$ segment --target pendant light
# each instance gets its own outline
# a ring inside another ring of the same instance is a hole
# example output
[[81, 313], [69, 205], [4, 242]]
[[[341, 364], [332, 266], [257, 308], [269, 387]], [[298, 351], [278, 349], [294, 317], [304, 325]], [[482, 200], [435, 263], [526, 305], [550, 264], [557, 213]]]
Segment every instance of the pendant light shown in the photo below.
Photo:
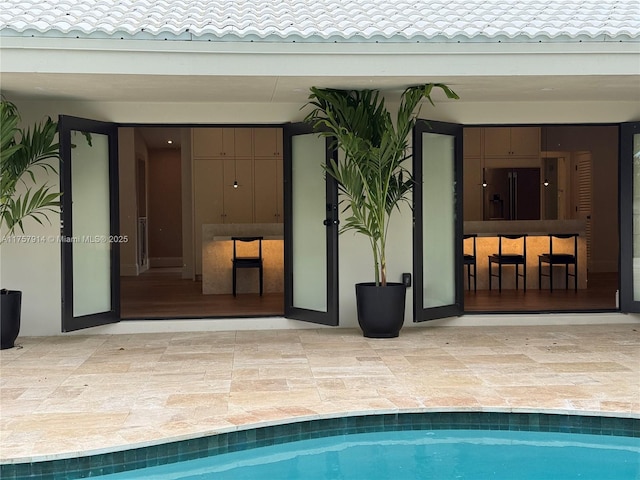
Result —
[[[545, 159], [547, 158], [546, 155], [548, 151], [548, 127], [543, 127], [544, 137]], [[543, 184], [545, 188], [549, 186], [550, 182], [549, 182], [546, 174], [547, 168], [546, 162], [543, 163], [545, 172], [545, 176]]]
[[488, 184], [487, 183], [485, 173], [485, 168], [483, 168], [482, 183], [482, 187], [485, 188], [486, 188]]
[[[233, 188], [236, 189], [237, 189], [239, 185], [237, 179], [237, 160], [234, 154], [234, 177]], [[235, 147], [235, 128], [233, 133], [234, 143], [234, 149]]]

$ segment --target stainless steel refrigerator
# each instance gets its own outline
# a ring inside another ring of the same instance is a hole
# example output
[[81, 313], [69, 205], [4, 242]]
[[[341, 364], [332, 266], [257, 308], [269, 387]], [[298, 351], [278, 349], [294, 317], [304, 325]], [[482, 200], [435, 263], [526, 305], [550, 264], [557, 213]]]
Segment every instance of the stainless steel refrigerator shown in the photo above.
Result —
[[486, 185], [484, 189], [484, 220], [540, 220], [540, 168], [487, 168], [484, 172], [484, 181]]

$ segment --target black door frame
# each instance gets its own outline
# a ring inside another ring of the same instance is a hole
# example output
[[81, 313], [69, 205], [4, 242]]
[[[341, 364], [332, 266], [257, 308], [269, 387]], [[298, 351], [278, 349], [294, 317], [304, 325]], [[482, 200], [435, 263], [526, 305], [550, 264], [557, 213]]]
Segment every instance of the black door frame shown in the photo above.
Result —
[[619, 193], [620, 257], [620, 311], [626, 313], [640, 313], [640, 299], [634, 300], [633, 249], [633, 198], [634, 194], [633, 189], [634, 166], [633, 151], [633, 136], [640, 134], [640, 122], [630, 122], [620, 124], [619, 146], [620, 150], [619, 167]]
[[[540, 123], [498, 123], [462, 124], [463, 128], [520, 127], [537, 127], [541, 128], [550, 127], [615, 127], [619, 129], [618, 138], [618, 172], [619, 176], [618, 187], [618, 197], [619, 213], [618, 225], [620, 234], [619, 241], [619, 261], [622, 261], [622, 212], [621, 195], [623, 183], [621, 173], [623, 161], [622, 160], [622, 135], [621, 130], [624, 123], [601, 122], [589, 123], [582, 122], [578, 123], [571, 122], [564, 124], [538, 122]], [[491, 310], [475, 311], [464, 311], [465, 315], [521, 314], [552, 313], [590, 313], [613, 312], [623, 311], [621, 300], [620, 308], [610, 309], [592, 309], [570, 310], [554, 310], [550, 309], [542, 310], [503, 310], [495, 311]], [[621, 297], [622, 299], [623, 283], [621, 264], [618, 268], [618, 278]]]
[[[413, 297], [413, 322], [419, 322], [462, 315], [464, 311], [463, 249], [463, 139], [462, 135], [463, 125], [459, 124], [422, 120], [418, 120], [413, 131], [413, 173], [415, 180], [413, 195], [413, 274], [414, 278]], [[423, 145], [422, 136], [425, 132], [454, 136], [454, 172], [455, 230], [454, 263], [455, 303], [448, 305], [428, 308], [424, 308], [423, 295], [423, 204], [423, 191], [422, 187], [423, 167], [422, 149]]]
[[71, 139], [71, 131], [100, 134], [108, 136], [109, 160], [109, 168], [110, 234], [114, 239], [119, 237], [119, 183], [118, 160], [118, 124], [62, 115], [60, 114], [58, 123], [60, 146], [60, 164], [61, 216], [62, 302], [61, 301], [62, 317], [61, 327], [63, 332], [67, 332], [107, 324], [120, 322], [120, 260], [119, 241], [108, 241], [111, 248], [110, 263], [111, 309], [105, 312], [75, 317], [73, 311], [73, 246], [76, 240], [73, 236], [72, 206], [73, 202], [71, 163], [73, 145]]
[[[293, 193], [292, 170], [293, 165], [292, 138], [297, 135], [302, 135], [315, 133], [313, 127], [305, 123], [291, 123], [283, 126], [283, 150], [284, 184], [283, 188], [284, 198], [284, 226], [285, 238], [284, 242], [285, 254], [284, 258], [285, 290], [285, 317], [320, 324], [335, 326], [339, 325], [339, 289], [338, 266], [338, 189], [336, 180], [329, 175], [325, 175], [326, 214], [324, 222], [326, 234], [326, 278], [327, 282], [326, 289], [327, 311], [323, 312], [300, 308], [294, 306], [293, 250]], [[325, 161], [337, 158], [337, 151], [331, 147], [332, 142], [329, 138], [325, 138]]]
[[[290, 145], [287, 144], [285, 130], [291, 128], [296, 134], [313, 133], [311, 127], [305, 124], [207, 124], [169, 123], [165, 124], [101, 122], [96, 120], [60, 115], [59, 120], [60, 144], [61, 159], [70, 159], [73, 146], [70, 137], [70, 130], [109, 135], [111, 223], [110, 228], [114, 236], [119, 235], [119, 201], [118, 150], [117, 132], [120, 127], [232, 128], [283, 128], [283, 195], [291, 199], [291, 169], [286, 167], [286, 158], [291, 158]], [[113, 244], [111, 263], [111, 280], [112, 310], [100, 315], [94, 315], [73, 319], [72, 242], [62, 242], [62, 331], [69, 331], [112, 323], [120, 322], [120, 274], [119, 245]], [[326, 181], [327, 211], [327, 312], [317, 312], [292, 308], [288, 316], [286, 312], [284, 317], [329, 325], [338, 325], [338, 239], [337, 182], [330, 177]], [[70, 212], [72, 207], [71, 169], [64, 166], [71, 163], [61, 161], [60, 170], [61, 185], [67, 193], [61, 199], [61, 238], [70, 238], [72, 230], [71, 218], [65, 218], [63, 211]], [[290, 229], [292, 208], [285, 199], [284, 206], [285, 251], [287, 243], [291, 247], [292, 236], [287, 239], [287, 230]], [[325, 139], [327, 159], [336, 156], [337, 152], [330, 148], [330, 139]], [[285, 278], [291, 278], [291, 258], [285, 257]], [[292, 292], [287, 293], [287, 286], [285, 282], [285, 298], [291, 298]]]
[[[580, 123], [575, 126], [616, 126], [620, 129], [619, 144], [620, 151], [619, 168], [619, 210], [620, 218], [619, 222], [620, 228], [620, 290], [621, 294], [620, 303], [620, 311], [627, 312], [635, 312], [640, 311], [640, 306], [637, 301], [629, 303], [630, 296], [629, 289], [632, 289], [632, 284], [628, 282], [632, 281], [630, 266], [627, 269], [627, 264], [624, 260], [629, 254], [631, 248], [630, 231], [631, 225], [626, 223], [625, 218], [629, 216], [629, 212], [632, 207], [629, 199], [632, 194], [631, 185], [626, 183], [631, 179], [632, 164], [630, 161], [625, 164], [624, 157], [631, 158], [631, 144], [624, 143], [624, 138], [632, 128], [638, 129], [637, 123], [600, 123], [586, 124]], [[205, 125], [199, 124], [165, 124], [159, 125], [155, 124], [107, 123], [67, 116], [60, 116], [60, 124], [59, 126], [61, 133], [63, 125], [66, 129], [73, 130], [87, 131], [87, 125], [93, 125], [93, 128], [99, 129], [101, 125], [110, 125], [117, 133], [117, 127], [137, 127], [144, 126], [169, 127], [174, 126], [186, 128], [211, 127], [227, 127], [231, 126], [244, 127], [270, 127], [283, 128], [283, 136], [285, 127], [291, 126], [291, 124], [256, 125], [248, 124], [210, 124]], [[63, 264], [62, 273], [62, 281], [63, 295], [66, 288], [66, 292], [72, 287], [71, 279], [65, 276], [64, 270], [70, 266], [71, 258], [69, 246], [65, 246], [64, 241], [61, 247]], [[417, 246], [421, 245], [421, 233], [416, 226], [415, 219], [421, 207], [421, 192], [417, 192], [418, 189], [414, 189], [414, 203], [418, 209], [414, 211], [414, 245]], [[547, 123], [525, 124], [513, 124], [489, 124], [467, 125], [457, 125], [461, 128], [467, 126], [480, 127], [503, 126], [536, 126], [541, 127], [566, 126], [563, 125]], [[416, 274], [422, 270], [418, 268], [416, 259], [421, 259], [421, 247], [419, 253], [414, 246], [414, 288], [416, 292], [422, 288], [420, 275]], [[69, 138], [65, 139], [62, 134], [60, 137], [60, 145], [61, 159], [65, 155], [70, 155], [71, 144]], [[63, 217], [66, 223], [61, 226], [61, 233], [63, 237], [70, 236], [71, 226], [71, 219]], [[64, 181], [68, 182], [70, 177], [70, 172], [61, 164], [60, 169], [61, 186]], [[418, 317], [417, 313], [421, 308], [422, 304], [421, 297], [418, 302], [414, 291], [414, 322]], [[63, 301], [63, 323], [65, 316], [69, 316], [69, 311], [72, 311], [72, 303]], [[69, 209], [70, 195], [63, 195], [61, 201], [61, 210]], [[335, 288], [330, 289], [331, 298], [335, 300], [336, 306], [338, 299], [338, 283], [336, 278]], [[290, 184], [291, 179], [287, 177], [285, 168], [283, 179], [285, 184], [283, 187], [285, 198], [287, 189]], [[462, 183], [462, 164], [458, 170], [457, 168], [456, 180], [461, 187]], [[112, 296], [117, 292], [118, 303], [119, 305], [119, 290], [120, 284], [119, 280], [113, 284], [117, 288], [112, 288]], [[335, 257], [330, 260], [336, 265], [335, 270], [337, 273], [337, 241], [336, 239]], [[88, 322], [76, 328], [90, 327], [92, 322]], [[63, 331], [69, 331], [77, 329], [70, 325], [68, 329], [63, 326]], [[112, 270], [112, 277], [115, 272], [115, 268], [119, 269], [119, 260]], [[459, 284], [462, 292], [462, 299], [464, 298], [463, 281]], [[117, 193], [118, 187], [118, 182], [111, 186]], [[462, 201], [463, 200], [462, 191], [460, 190], [457, 197]], [[433, 127], [437, 126], [440, 122], [428, 122]], [[119, 229], [118, 224], [115, 229], [112, 223], [112, 230], [117, 233]], [[456, 221], [462, 223], [462, 214]], [[282, 148], [286, 151], [287, 148], [286, 141]], [[442, 313], [446, 316], [451, 315], [444, 310]], [[116, 179], [117, 177], [117, 162], [115, 162]], [[462, 152], [461, 140], [460, 142], [459, 151]], [[456, 264], [463, 260], [456, 258]], [[461, 248], [456, 248], [456, 252], [461, 252]], [[462, 253], [456, 253], [456, 255], [462, 257]], [[456, 267], [456, 271], [461, 271], [461, 268]], [[414, 155], [414, 164], [416, 159], [417, 155]], [[418, 144], [414, 142], [414, 149]], [[287, 210], [285, 201], [285, 215]], [[471, 314], [476, 312], [463, 312]], [[118, 213], [116, 208], [113, 213]], [[628, 289], [623, 286], [628, 284]], [[285, 220], [285, 232], [287, 223]], [[414, 173], [416, 173], [415, 165], [414, 167]], [[509, 313], [507, 312], [496, 312], [499, 313]], [[111, 147], [110, 154], [113, 153]], [[414, 150], [417, 154], [419, 150]], [[454, 315], [461, 314], [456, 312]], [[113, 175], [113, 169], [110, 174]], [[462, 236], [460, 235], [460, 244]], [[119, 312], [117, 321], [119, 321]], [[334, 151], [331, 155], [335, 155]], [[101, 320], [99, 324], [103, 324]], [[85, 121], [90, 123], [85, 124]], [[296, 318], [292, 316], [289, 318]]]

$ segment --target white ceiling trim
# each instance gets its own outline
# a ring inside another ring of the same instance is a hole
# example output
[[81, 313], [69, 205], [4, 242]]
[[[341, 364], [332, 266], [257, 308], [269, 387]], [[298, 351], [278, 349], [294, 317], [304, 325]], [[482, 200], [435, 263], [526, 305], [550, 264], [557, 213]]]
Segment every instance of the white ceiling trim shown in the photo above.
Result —
[[72, 39], [3, 38], [1, 46], [2, 57], [1, 72], [6, 73], [26, 73], [30, 72], [71, 74], [230, 76], [331, 76], [347, 77], [356, 76], [498, 76], [528, 75], [535, 76], [558, 75], [586, 76], [593, 75], [640, 75], [640, 44], [614, 43], [590, 44], [430, 44], [341, 45], [281, 44], [220, 44], [205, 46], [172, 42], [111, 41]]
[[579, 44], [251, 44], [244, 43], [200, 44], [185, 42], [128, 41], [72, 39], [3, 38], [0, 47], [2, 56], [0, 81], [3, 93], [16, 98], [54, 99], [86, 101], [139, 102], [216, 102], [305, 104], [310, 86], [337, 88], [366, 88], [382, 90], [392, 98], [409, 85], [438, 81], [450, 84], [462, 97], [464, 102], [560, 102], [630, 102], [640, 106], [640, 44], [619, 43]]

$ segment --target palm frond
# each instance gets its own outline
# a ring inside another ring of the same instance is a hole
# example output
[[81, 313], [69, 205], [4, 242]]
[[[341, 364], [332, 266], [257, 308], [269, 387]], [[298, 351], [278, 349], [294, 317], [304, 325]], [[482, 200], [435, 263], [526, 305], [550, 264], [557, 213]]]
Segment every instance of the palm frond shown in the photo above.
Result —
[[307, 105], [313, 107], [304, 120], [319, 130], [319, 135], [331, 138], [335, 147], [343, 151], [345, 157], [339, 161], [333, 160], [323, 166], [325, 172], [335, 178], [338, 184], [341, 206], [352, 213], [343, 222], [340, 232], [353, 231], [367, 236], [371, 243], [377, 283], [386, 284], [386, 242], [389, 218], [394, 209], [400, 210], [401, 203], [411, 206], [409, 198], [414, 182], [411, 174], [404, 164], [410, 157], [407, 153], [408, 139], [415, 124], [421, 100], [426, 99], [433, 105], [431, 95], [434, 88], [441, 89], [450, 100], [460, 98], [447, 85], [439, 83], [430, 83], [406, 88], [402, 95], [395, 125], [379, 90], [348, 90], [312, 88]]
[[0, 102], [0, 228], [3, 232], [3, 239], [17, 228], [24, 233], [24, 220], [29, 217], [41, 224], [45, 221], [49, 221], [49, 214], [58, 212], [60, 193], [52, 191], [52, 187], [47, 183], [37, 186], [36, 174], [38, 170], [54, 174], [58, 171], [49, 161], [59, 159], [59, 145], [56, 140], [57, 130], [57, 123], [48, 117], [42, 121], [24, 129], [19, 128], [20, 116], [17, 107], [3, 97]]

